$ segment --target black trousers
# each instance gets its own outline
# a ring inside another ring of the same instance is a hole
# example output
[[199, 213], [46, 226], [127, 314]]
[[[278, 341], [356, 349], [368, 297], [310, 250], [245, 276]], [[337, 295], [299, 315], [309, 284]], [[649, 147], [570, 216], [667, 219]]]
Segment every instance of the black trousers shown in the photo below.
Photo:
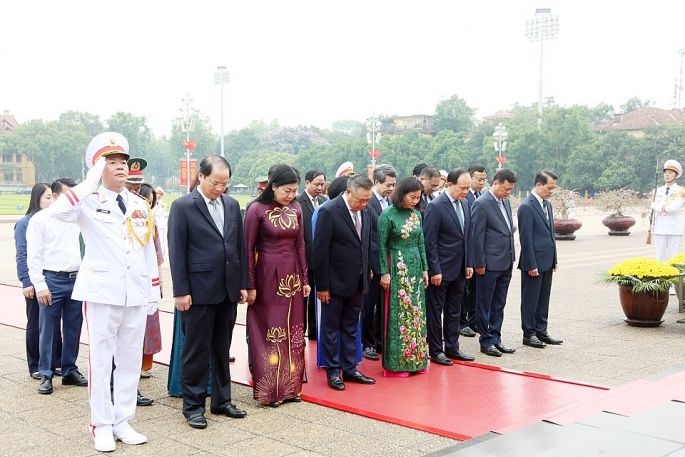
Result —
[[207, 381], [209, 374], [211, 359], [211, 408], [222, 408], [231, 402], [231, 380], [229, 366], [229, 352], [235, 323], [237, 315], [237, 303], [230, 302], [227, 296], [222, 303], [209, 305], [194, 304], [187, 310], [182, 313], [182, 326], [185, 337], [181, 358], [180, 378], [183, 401], [183, 414], [187, 418], [194, 414], [204, 414], [207, 391]]

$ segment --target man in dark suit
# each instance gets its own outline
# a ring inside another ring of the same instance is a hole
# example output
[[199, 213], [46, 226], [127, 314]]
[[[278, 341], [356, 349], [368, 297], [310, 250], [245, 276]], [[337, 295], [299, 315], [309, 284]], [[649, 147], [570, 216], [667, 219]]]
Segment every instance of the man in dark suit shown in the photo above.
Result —
[[[473, 275], [472, 277], [466, 280], [465, 289], [462, 300], [462, 305], [460, 321], [461, 327], [461, 335], [467, 337], [476, 337], [477, 326], [475, 320], [476, 298], [476, 287], [477, 275]], [[479, 164], [472, 164], [468, 170], [471, 180], [471, 186], [465, 198], [472, 207], [474, 202], [480, 196], [486, 183], [487, 173], [486, 168]]]
[[433, 192], [439, 188], [441, 180], [440, 179], [440, 172], [435, 166], [427, 166], [422, 169], [419, 175], [419, 179], [423, 186], [423, 190], [419, 206], [416, 208], [423, 214], [428, 204], [432, 201], [434, 197]]
[[[310, 285], [314, 285], [314, 274], [312, 266], [313, 262], [312, 251], [312, 226], [311, 222], [313, 213], [318, 206], [329, 199], [322, 195], [325, 183], [325, 175], [323, 171], [314, 169], [308, 171], [305, 175], [305, 190], [295, 198], [302, 207], [305, 248], [306, 258], [309, 268], [308, 272]], [[317, 339], [315, 307], [316, 299], [315, 294], [311, 294], [306, 298], [305, 317], [305, 331], [308, 331], [308, 339], [313, 341]]]
[[371, 223], [369, 213], [365, 208], [372, 197], [372, 181], [364, 175], [359, 174], [350, 177], [346, 191], [319, 209], [313, 248], [314, 264], [318, 298], [322, 302], [321, 319], [321, 338], [319, 342], [322, 346], [328, 384], [332, 389], [341, 391], [345, 389], [344, 381], [373, 384], [375, 380], [362, 374], [356, 367], [356, 333], [364, 294], [368, 288], [370, 272], [369, 261]]
[[475, 270], [478, 275], [477, 288], [476, 320], [480, 336], [481, 351], [487, 355], [499, 357], [504, 353], [514, 353], [515, 349], [506, 347], [501, 341], [501, 332], [508, 289], [511, 278], [515, 252], [513, 234], [516, 228], [513, 222], [511, 208], [508, 198], [517, 181], [516, 175], [509, 169], [500, 169], [495, 175], [491, 188], [474, 202], [471, 213], [471, 236]]
[[428, 206], [424, 214], [423, 227], [430, 282], [426, 292], [426, 310], [429, 356], [433, 362], [448, 366], [453, 365], [452, 359], [463, 361], [473, 361], [474, 357], [465, 354], [459, 350], [459, 322], [462, 296], [466, 278], [471, 278], [473, 271], [469, 249], [468, 235], [470, 227], [470, 207], [465, 197], [469, 190], [471, 178], [467, 170], [463, 168], [458, 168], [448, 172], [445, 191]]
[[365, 295], [361, 315], [362, 345], [364, 349], [363, 356], [371, 360], [379, 360], [378, 351], [382, 349], [383, 338], [382, 321], [382, 290], [380, 284], [380, 261], [378, 251], [378, 244], [377, 223], [382, 211], [390, 205], [390, 198], [395, 186], [397, 174], [393, 166], [382, 164], [375, 168], [373, 174], [374, 180], [373, 195], [368, 204], [368, 210], [371, 217], [371, 239], [370, 262], [372, 274], [368, 290]]
[[557, 266], [557, 254], [553, 223], [553, 211], [548, 199], [556, 187], [557, 176], [549, 170], [542, 170], [535, 177], [534, 188], [530, 195], [521, 203], [517, 214], [521, 251], [518, 267], [521, 271], [521, 318], [523, 334], [523, 344], [536, 348], [544, 348], [546, 344], [562, 344], [562, 340], [552, 338], [547, 331], [549, 304], [553, 273]]
[[204, 417], [208, 375], [211, 361], [211, 412], [235, 418], [246, 417], [246, 412], [236, 407], [231, 400], [231, 382], [229, 366], [229, 350], [239, 302], [245, 302], [249, 285], [242, 221], [238, 202], [223, 193], [230, 183], [231, 167], [221, 156], [208, 156], [201, 161], [194, 190], [174, 202], [169, 213], [168, 228], [169, 254], [175, 304], [182, 316], [182, 327], [185, 337], [181, 358], [181, 387], [183, 399], [183, 413], [189, 425], [194, 428], [205, 428], [207, 423]]

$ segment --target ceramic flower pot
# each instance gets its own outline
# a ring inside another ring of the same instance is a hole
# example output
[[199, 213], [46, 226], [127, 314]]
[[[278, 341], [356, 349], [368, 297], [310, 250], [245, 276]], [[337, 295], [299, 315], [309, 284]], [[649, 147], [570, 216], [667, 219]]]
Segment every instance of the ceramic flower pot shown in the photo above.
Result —
[[555, 240], [575, 240], [576, 238], [574, 233], [582, 227], [582, 221], [575, 219], [554, 219]]
[[634, 226], [636, 222], [634, 218], [630, 216], [608, 216], [602, 219], [602, 224], [611, 230], [607, 233], [611, 236], [628, 236], [630, 233], [628, 229], [633, 226]]
[[668, 290], [655, 295], [651, 293], [644, 293], [632, 294], [632, 286], [619, 285], [619, 297], [622, 308], [626, 318], [624, 319], [627, 324], [631, 326], [642, 327], [657, 327], [663, 322], [662, 318], [667, 308], [669, 300], [669, 294]]

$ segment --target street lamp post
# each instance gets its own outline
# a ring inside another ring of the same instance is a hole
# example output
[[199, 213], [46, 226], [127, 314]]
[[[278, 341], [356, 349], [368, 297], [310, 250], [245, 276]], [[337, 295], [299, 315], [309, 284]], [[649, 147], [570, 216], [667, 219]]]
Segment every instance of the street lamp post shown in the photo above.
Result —
[[214, 75], [214, 84], [220, 85], [221, 101], [221, 123], [220, 127], [221, 143], [221, 157], [225, 157], [224, 148], [224, 83], [229, 83], [229, 75], [227, 70], [225, 66], [217, 66], [217, 71]]
[[504, 162], [506, 162], [506, 157], [501, 154], [505, 152], [507, 144], [508, 133], [505, 126], [500, 122], [495, 128], [493, 135], [494, 140], [494, 150], [498, 153], [497, 160], [499, 164], [497, 169], [501, 169]]
[[545, 40], [554, 39], [559, 31], [559, 15], [552, 16], [549, 8], [536, 9], [536, 18], [526, 21], [526, 37], [532, 41], [540, 41], [540, 54], [538, 100], [538, 128], [540, 128], [543, 110], [542, 106], [543, 102], [543, 45]]
[[196, 122], [195, 113], [192, 111], [190, 106], [193, 101], [187, 93], [183, 100], [184, 108], [183, 110], [184, 116], [181, 122], [181, 131], [186, 133], [186, 141], [183, 143], [186, 150], [186, 170], [187, 192], [188, 194], [190, 191], [190, 151], [194, 149], [196, 143], [190, 141], [190, 133], [195, 130]]
[[379, 154], [375, 148], [375, 144], [380, 141], [381, 137], [381, 133], [380, 131], [382, 124], [380, 120], [373, 115], [366, 120], [367, 133], [366, 135], [368, 143], [372, 145], [372, 148], [369, 152], [371, 159], [371, 164], [372, 170], [375, 169], [375, 161]]

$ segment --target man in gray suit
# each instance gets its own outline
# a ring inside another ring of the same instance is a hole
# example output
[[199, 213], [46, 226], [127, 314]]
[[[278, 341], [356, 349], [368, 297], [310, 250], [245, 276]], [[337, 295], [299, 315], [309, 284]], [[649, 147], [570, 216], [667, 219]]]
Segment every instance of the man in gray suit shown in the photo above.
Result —
[[476, 322], [479, 330], [481, 351], [487, 355], [498, 357], [505, 353], [514, 353], [515, 349], [506, 347], [501, 341], [501, 329], [509, 284], [511, 279], [515, 253], [513, 234], [516, 228], [513, 222], [511, 207], [508, 198], [517, 181], [516, 175], [510, 169], [501, 169], [495, 174], [491, 188], [473, 203], [471, 215], [471, 236], [475, 270], [478, 275], [477, 288]]
[[556, 186], [557, 175], [548, 170], [543, 170], [536, 174], [533, 191], [520, 205], [517, 216], [519, 227], [521, 250], [518, 267], [521, 271], [521, 318], [523, 334], [523, 344], [536, 348], [544, 348], [546, 344], [560, 344], [564, 341], [550, 337], [547, 331], [549, 304], [553, 273], [557, 266], [557, 254], [553, 223], [553, 210], [548, 200]]

